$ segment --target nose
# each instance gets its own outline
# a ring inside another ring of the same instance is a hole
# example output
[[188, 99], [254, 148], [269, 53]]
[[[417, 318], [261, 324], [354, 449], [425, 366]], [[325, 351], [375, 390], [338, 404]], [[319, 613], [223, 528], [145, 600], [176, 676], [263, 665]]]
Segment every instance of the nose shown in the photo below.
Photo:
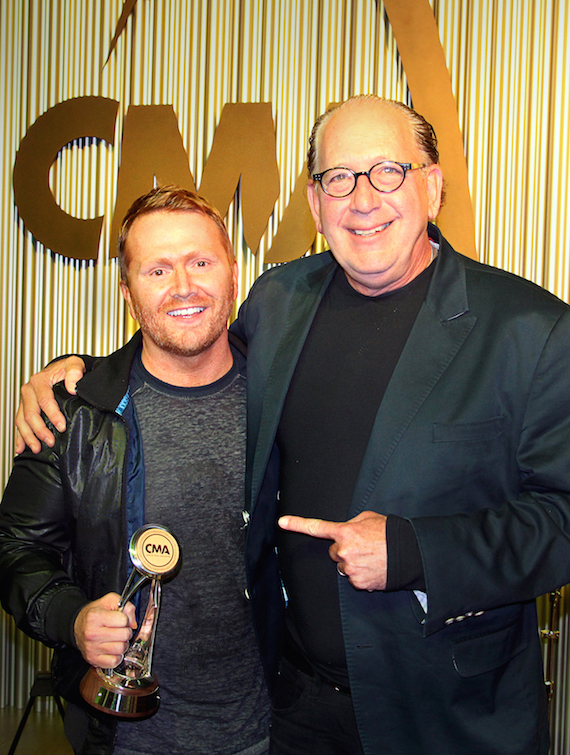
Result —
[[175, 267], [171, 283], [170, 292], [171, 296], [181, 298], [186, 298], [195, 293], [197, 287], [189, 270], [185, 266]]
[[381, 193], [373, 187], [366, 175], [359, 175], [356, 181], [356, 185], [351, 195], [351, 204], [354, 211], [366, 214], [377, 208], [381, 204], [382, 198]]

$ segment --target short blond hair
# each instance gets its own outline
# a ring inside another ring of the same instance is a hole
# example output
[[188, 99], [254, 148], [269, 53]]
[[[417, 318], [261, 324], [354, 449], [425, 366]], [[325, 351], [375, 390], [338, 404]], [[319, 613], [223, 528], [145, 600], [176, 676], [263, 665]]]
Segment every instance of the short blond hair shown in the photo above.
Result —
[[118, 258], [121, 280], [127, 283], [127, 275], [129, 260], [126, 245], [129, 232], [135, 220], [143, 215], [158, 211], [198, 213], [212, 219], [219, 228], [223, 243], [231, 263], [235, 261], [233, 248], [224, 222], [219, 212], [206, 200], [193, 191], [172, 185], [156, 187], [144, 195], [135, 200], [127, 212], [123, 220], [118, 238]]

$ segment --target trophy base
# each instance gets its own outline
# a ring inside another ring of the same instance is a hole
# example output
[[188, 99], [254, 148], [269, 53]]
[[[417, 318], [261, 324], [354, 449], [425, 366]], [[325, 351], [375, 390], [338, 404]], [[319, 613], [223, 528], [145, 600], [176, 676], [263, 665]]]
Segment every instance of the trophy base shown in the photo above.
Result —
[[155, 676], [130, 677], [114, 672], [109, 676], [100, 668], [91, 667], [84, 677], [80, 685], [80, 692], [84, 699], [92, 706], [111, 715], [124, 718], [138, 718], [149, 717], [157, 711], [160, 701], [158, 684]]

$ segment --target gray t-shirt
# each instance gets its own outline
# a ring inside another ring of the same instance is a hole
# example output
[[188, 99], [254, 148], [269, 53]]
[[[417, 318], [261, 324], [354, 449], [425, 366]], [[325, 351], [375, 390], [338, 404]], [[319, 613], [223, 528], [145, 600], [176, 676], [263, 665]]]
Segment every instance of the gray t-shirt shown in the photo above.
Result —
[[[245, 396], [245, 370], [243, 357], [234, 352], [234, 365], [229, 373], [211, 385], [197, 388], [175, 388], [152, 377], [138, 358], [131, 373], [131, 391], [141, 431], [145, 472], [145, 522], [165, 525], [177, 536], [182, 548], [182, 566], [175, 578], [164, 583], [152, 668], [159, 681], [161, 702], [158, 712], [148, 720], [119, 723], [114, 755], [150, 754], [155, 755], [260, 755], [266, 751], [269, 725], [269, 705], [245, 591], [244, 544]], [[142, 611], [146, 605], [147, 593], [141, 595]]]

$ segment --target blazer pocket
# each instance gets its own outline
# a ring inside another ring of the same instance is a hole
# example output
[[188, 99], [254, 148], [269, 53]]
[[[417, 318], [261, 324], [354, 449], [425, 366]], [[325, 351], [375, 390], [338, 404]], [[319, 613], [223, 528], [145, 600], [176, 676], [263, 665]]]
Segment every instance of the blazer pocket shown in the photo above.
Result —
[[433, 442], [440, 443], [444, 442], [473, 441], [488, 440], [499, 436], [503, 433], [504, 417], [503, 415], [480, 422], [456, 424], [433, 423]]
[[521, 635], [521, 626], [519, 622], [492, 633], [454, 642], [452, 650], [453, 665], [461, 677], [470, 677], [493, 670], [503, 665], [527, 647], [527, 642]]

